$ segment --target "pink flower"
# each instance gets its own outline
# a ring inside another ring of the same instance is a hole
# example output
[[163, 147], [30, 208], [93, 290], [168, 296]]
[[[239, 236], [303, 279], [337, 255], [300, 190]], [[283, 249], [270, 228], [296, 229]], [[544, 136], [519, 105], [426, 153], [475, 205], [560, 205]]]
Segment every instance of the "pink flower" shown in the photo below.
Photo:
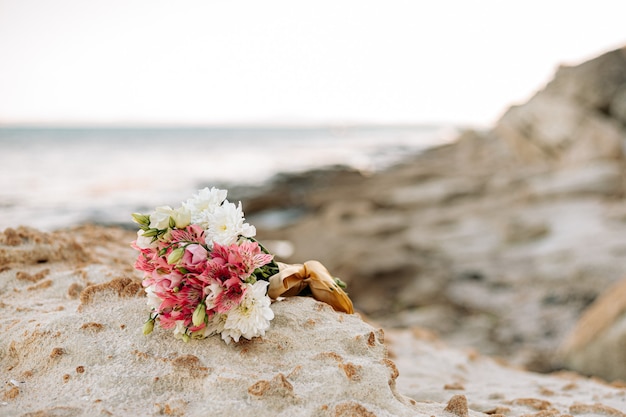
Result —
[[191, 244], [185, 247], [185, 252], [182, 259], [182, 265], [185, 269], [196, 272], [202, 272], [206, 267], [206, 263], [208, 259], [208, 252], [202, 245], [198, 244]]
[[221, 292], [218, 293], [215, 299], [215, 310], [219, 313], [223, 314], [238, 306], [245, 294], [246, 287], [244, 285], [239, 279], [231, 279], [224, 284], [226, 284]]
[[205, 244], [204, 230], [200, 226], [193, 224], [181, 229], [173, 229], [170, 233], [172, 242], [183, 242], [188, 243], [192, 242], [194, 243]]
[[[175, 327], [177, 323], [176, 322], [181, 320], [185, 320], [185, 314], [180, 311], [173, 310], [166, 313], [161, 313], [159, 316], [159, 323], [162, 328], [167, 329], [171, 329]], [[189, 323], [191, 320], [189, 317]]]
[[260, 247], [257, 242], [246, 240], [239, 244], [232, 244], [228, 246], [222, 246], [215, 242], [211, 255], [212, 260], [222, 263], [227, 264], [230, 270], [232, 271], [243, 280], [247, 279], [254, 271], [257, 268], [267, 264], [273, 259], [273, 256], [262, 252]]
[[204, 273], [203, 272], [204, 280], [210, 284], [213, 280], [221, 284], [233, 278], [239, 279], [237, 275], [230, 269], [228, 264], [225, 263], [223, 259], [219, 258], [215, 259], [211, 259], [207, 261], [207, 267]]
[[[158, 269], [152, 272], [151, 279], [147, 280], [149, 282], [148, 286], [153, 284], [156, 286], [155, 291], [157, 293], [167, 292], [172, 291], [180, 287], [181, 283], [183, 280], [183, 275], [177, 270], [173, 269], [168, 273], [164, 274], [159, 272]], [[163, 298], [160, 294], [159, 297]]]
[[[269, 306], [270, 301], [266, 294], [267, 281], [256, 282], [252, 276], [255, 270], [271, 262], [274, 256], [264, 253], [257, 241], [247, 240], [255, 234], [255, 228], [245, 223], [241, 207], [227, 202], [225, 190], [205, 189], [179, 209], [160, 207], [152, 215], [132, 215], [141, 227], [137, 234], [137, 239], [131, 245], [138, 253], [134, 267], [145, 274], [142, 283], [148, 295], [148, 304], [152, 310], [150, 324], [158, 323], [162, 328], [173, 330], [174, 335], [186, 341], [225, 332], [222, 336], [226, 341], [255, 337], [263, 334], [273, 315]], [[189, 225], [189, 217], [194, 223]]]
[[146, 251], [142, 250], [138, 256], [136, 261], [134, 265], [135, 269], [145, 272], [145, 273], [150, 274], [154, 271], [155, 267], [152, 261], [153, 261], [154, 253], [151, 251]]

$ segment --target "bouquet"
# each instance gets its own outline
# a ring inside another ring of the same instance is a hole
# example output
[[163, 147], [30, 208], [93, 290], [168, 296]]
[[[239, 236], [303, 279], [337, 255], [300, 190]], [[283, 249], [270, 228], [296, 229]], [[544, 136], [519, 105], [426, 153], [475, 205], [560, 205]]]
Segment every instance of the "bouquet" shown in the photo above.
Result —
[[273, 261], [274, 257], [255, 239], [256, 229], [245, 221], [241, 205], [228, 202], [226, 190], [205, 187], [175, 210], [168, 206], [157, 207], [150, 215], [134, 213], [132, 218], [139, 226], [136, 239], [131, 246], [139, 252], [134, 268], [144, 272], [143, 283], [151, 310], [148, 321], [144, 324], [144, 334], [152, 333], [156, 321], [163, 329], [171, 329], [176, 337], [186, 341], [219, 334], [227, 344], [264, 335], [274, 317], [270, 302], [281, 296], [299, 295], [306, 292], [331, 305], [337, 310], [352, 313], [352, 304], [342, 288], [346, 286], [337, 278], [332, 278], [324, 267], [317, 261], [306, 262], [302, 265], [288, 265]]

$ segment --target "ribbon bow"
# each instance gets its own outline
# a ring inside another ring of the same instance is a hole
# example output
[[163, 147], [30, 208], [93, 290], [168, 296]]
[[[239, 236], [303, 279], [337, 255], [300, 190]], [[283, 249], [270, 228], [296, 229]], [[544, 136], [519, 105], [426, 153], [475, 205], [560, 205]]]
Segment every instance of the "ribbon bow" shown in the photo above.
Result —
[[296, 296], [308, 288], [315, 299], [325, 302], [331, 306], [337, 311], [344, 312], [350, 314], [354, 312], [353, 305], [349, 297], [332, 277], [327, 269], [319, 261], [308, 261], [303, 264], [286, 264], [278, 262], [279, 272], [269, 278], [269, 282], [268, 295], [273, 299], [280, 297]]

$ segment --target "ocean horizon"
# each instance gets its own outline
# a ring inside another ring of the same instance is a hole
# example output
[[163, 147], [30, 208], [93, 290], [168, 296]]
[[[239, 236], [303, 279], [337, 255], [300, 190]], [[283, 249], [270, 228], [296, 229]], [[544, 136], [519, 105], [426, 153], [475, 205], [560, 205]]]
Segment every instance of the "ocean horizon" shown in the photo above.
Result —
[[126, 127], [72, 126], [0, 126], [0, 230], [24, 224], [44, 230], [54, 230], [86, 223], [126, 225], [130, 223], [130, 212], [151, 210], [158, 205], [177, 205], [201, 187], [214, 185], [223, 187], [262, 185], [278, 174], [303, 172], [334, 166], [343, 166], [367, 172], [380, 171], [430, 147], [446, 143], [456, 137], [456, 126], [443, 125], [271, 126], [168, 127], [156, 126]]

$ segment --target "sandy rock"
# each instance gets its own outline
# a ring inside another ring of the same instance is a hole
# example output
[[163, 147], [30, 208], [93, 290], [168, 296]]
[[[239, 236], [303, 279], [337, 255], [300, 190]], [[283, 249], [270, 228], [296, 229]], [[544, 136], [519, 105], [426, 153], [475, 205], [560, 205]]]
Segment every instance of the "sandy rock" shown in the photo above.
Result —
[[626, 374], [626, 327], [626, 280], [622, 280], [611, 287], [586, 310], [561, 348], [560, 353], [560, 359], [567, 368], [589, 375], [594, 375], [610, 381], [614, 380], [623, 379]]
[[510, 144], [518, 155], [527, 163], [548, 163], [560, 166], [569, 166], [599, 159], [619, 159], [622, 155], [622, 141], [625, 133], [619, 122], [593, 109], [589, 109], [564, 97], [557, 91], [542, 91], [525, 104], [510, 108], [497, 123], [493, 132]]
[[589, 162], [580, 166], [564, 168], [559, 170], [531, 176], [526, 180], [525, 191], [529, 197], [542, 199], [570, 195], [576, 195], [619, 196], [623, 193], [623, 166], [619, 161], [603, 160]]
[[495, 125], [493, 132], [512, 147], [515, 153], [527, 163], [538, 163], [549, 164], [553, 169], [563, 166], [570, 166], [600, 159], [621, 160], [623, 156], [622, 143], [625, 137], [623, 121], [623, 90], [626, 86], [626, 49], [620, 49], [605, 54], [575, 67], [561, 67], [551, 82], [527, 102], [522, 105], [511, 107]]
[[395, 365], [387, 358], [382, 333], [361, 321], [358, 317], [335, 313], [330, 307], [308, 298], [293, 298], [273, 305], [276, 316], [266, 337], [228, 346], [217, 337], [185, 344], [163, 330], [148, 336], [141, 335], [141, 328], [147, 313], [144, 297], [124, 297], [101, 286], [79, 312], [68, 310], [44, 315], [34, 320], [15, 318], [2, 322], [3, 332], [11, 328], [11, 336], [1, 339], [0, 350], [3, 354], [0, 365], [8, 380], [17, 381], [5, 395], [5, 403], [0, 412], [7, 416], [41, 412], [52, 414], [64, 406], [77, 416], [110, 413], [117, 415], [159, 415], [169, 409], [184, 415], [231, 414], [265, 416], [341, 415], [351, 410], [378, 416], [426, 415], [408, 399], [397, 393], [394, 382], [397, 375]]
[[[427, 324], [455, 346], [470, 342], [484, 352], [501, 355], [518, 364], [544, 371], [553, 370], [556, 351], [585, 308], [606, 288], [626, 275], [623, 259], [626, 254], [626, 205], [624, 185], [625, 160], [622, 148], [626, 130], [618, 117], [626, 71], [623, 48], [576, 67], [560, 69], [553, 81], [523, 105], [510, 109], [491, 131], [465, 131], [455, 143], [431, 149], [387, 171], [354, 182], [308, 186], [304, 215], [292, 224], [272, 229], [259, 229], [263, 238], [292, 242], [294, 250], [287, 262], [321, 258], [329, 269], [350, 283], [348, 290], [358, 308], [390, 326], [400, 327], [418, 323]], [[431, 317], [434, 310], [446, 312], [439, 319]]]
[[626, 46], [606, 53], [576, 66], [560, 66], [553, 80], [547, 85], [546, 90], [551, 93], [556, 91], [560, 95], [589, 108], [594, 108], [606, 111], [618, 91], [626, 82]]
[[48, 262], [61, 261], [73, 261], [87, 263], [94, 259], [75, 241], [59, 234], [42, 232], [25, 226], [20, 226], [15, 229], [11, 228], [6, 229], [0, 233], [0, 268], [9, 268], [11, 265], [23, 263], [32, 264], [43, 264]]
[[626, 84], [625, 86], [620, 87], [613, 98], [609, 108], [609, 112], [618, 120], [626, 126]]
[[[57, 238], [90, 248], [88, 253], [99, 253], [102, 263], [84, 264], [78, 261], [58, 260], [32, 265], [29, 255], [0, 272], [0, 367], [5, 383], [0, 389], [0, 416], [174, 415], [309, 416], [478, 416], [501, 413], [511, 417], [557, 411], [574, 414], [597, 413], [622, 417], [626, 395], [625, 388], [611, 387], [576, 376], [543, 376], [509, 368], [474, 352], [450, 349], [429, 330], [391, 330], [387, 339], [379, 328], [363, 322], [359, 316], [342, 314], [310, 298], [292, 298], [272, 304], [276, 317], [265, 337], [228, 345], [216, 337], [184, 343], [160, 328], [147, 337], [140, 332], [148, 310], [137, 276], [126, 272], [126, 262], [132, 263], [134, 252], [128, 247], [127, 232], [103, 228], [84, 228], [58, 233]], [[43, 242], [28, 246], [35, 253]], [[6, 252], [26, 250], [17, 246]]]
[[60, 416], [123, 415], [205, 415], [209, 414], [269, 416], [336, 416], [341, 415], [412, 416], [429, 415], [445, 406], [420, 405], [398, 393], [395, 384], [398, 369], [388, 357], [383, 332], [365, 323], [356, 315], [346, 315], [310, 298], [291, 298], [274, 304], [275, 319], [265, 337], [228, 346], [218, 337], [184, 343], [165, 330], [158, 329], [149, 336], [142, 335], [142, 327], [148, 313], [143, 289], [136, 274], [126, 272], [134, 259], [134, 252], [128, 245], [128, 233], [112, 229], [87, 227], [54, 234], [56, 240], [82, 248], [89, 254], [101, 254], [100, 263], [84, 263], [69, 256], [50, 258], [44, 265], [33, 263], [31, 253], [38, 253], [52, 244], [49, 235], [30, 230], [37, 239], [23, 239], [2, 247], [13, 261], [0, 272], [0, 333], [0, 365], [5, 383], [0, 392], [0, 416], [40, 415]]
[[436, 416], [459, 416], [467, 412], [512, 417], [530, 416], [539, 417], [573, 415], [626, 417], [626, 386], [622, 383], [608, 384], [570, 372], [558, 372], [546, 375], [527, 372], [509, 365], [502, 361], [487, 357], [470, 348], [462, 350], [453, 349], [420, 328], [386, 332], [391, 354], [400, 371], [397, 381], [398, 388], [401, 393], [421, 403], [431, 401], [438, 404], [446, 404], [448, 414], [436, 413]]
[[438, 178], [418, 185], [399, 187], [395, 188], [391, 194], [389, 201], [391, 204], [411, 207], [422, 205], [435, 205], [446, 204], [453, 200], [469, 196], [475, 197], [481, 193], [482, 184], [471, 178]]

